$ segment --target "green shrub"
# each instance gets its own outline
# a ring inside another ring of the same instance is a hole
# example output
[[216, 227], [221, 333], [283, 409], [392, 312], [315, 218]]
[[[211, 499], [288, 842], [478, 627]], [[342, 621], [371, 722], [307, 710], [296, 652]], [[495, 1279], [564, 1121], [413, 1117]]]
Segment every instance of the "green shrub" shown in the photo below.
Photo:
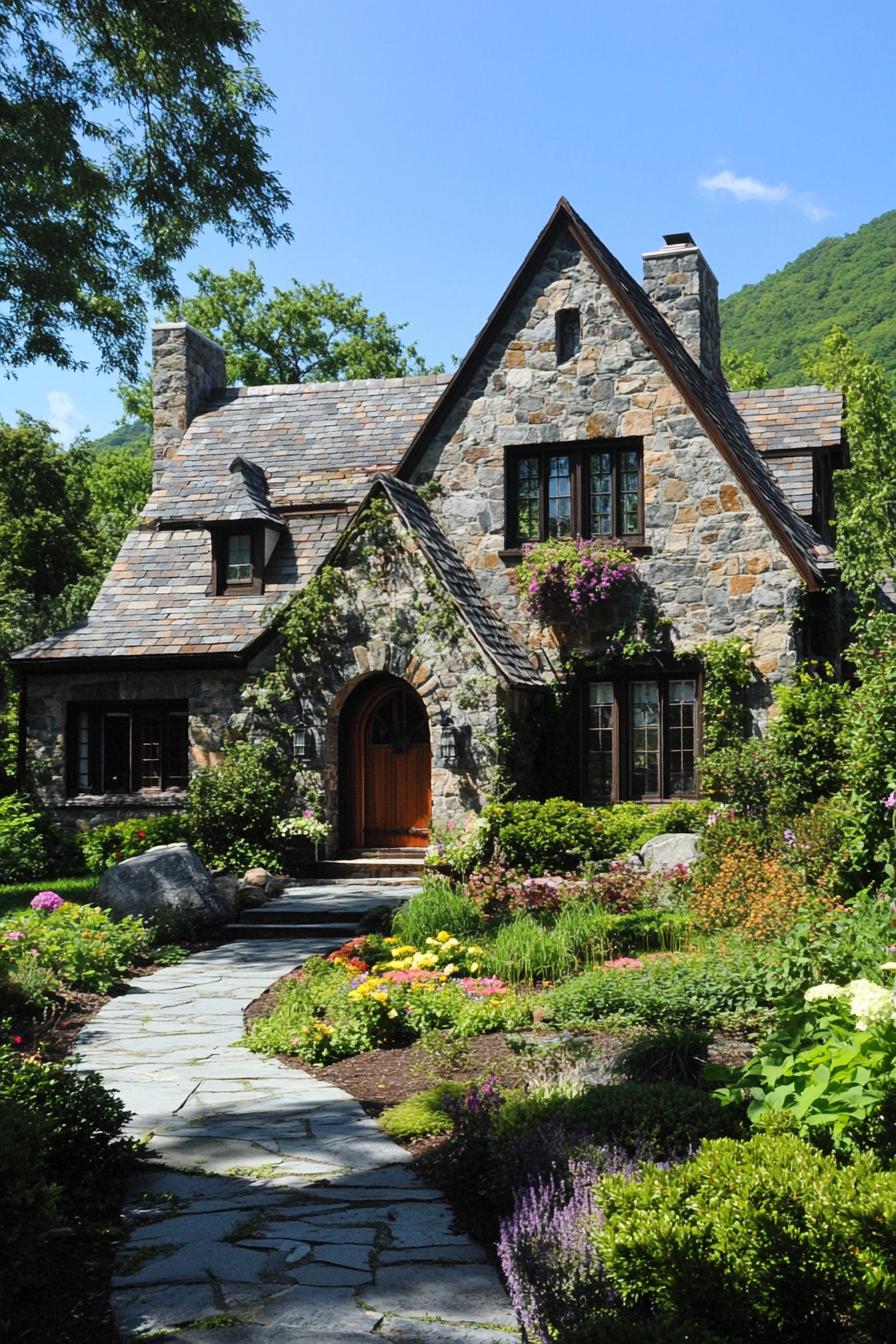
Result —
[[419, 947], [424, 947], [427, 937], [433, 937], [442, 930], [447, 930], [460, 938], [476, 938], [481, 934], [484, 922], [481, 912], [475, 903], [445, 879], [426, 874], [423, 879], [422, 890], [396, 911], [392, 923], [392, 932], [404, 942]]
[[0, 799], [0, 881], [7, 883], [38, 877], [47, 872], [49, 857], [46, 836], [46, 824], [43, 815], [29, 799], [21, 794], [13, 794]]
[[460, 1096], [465, 1090], [461, 1084], [445, 1083], [418, 1093], [404, 1101], [388, 1108], [380, 1115], [379, 1121], [387, 1134], [398, 1141], [412, 1141], [418, 1138], [449, 1132], [452, 1127], [452, 1121], [443, 1104], [448, 1098]]
[[65, 902], [53, 911], [30, 909], [6, 916], [0, 923], [0, 969], [14, 974], [24, 959], [30, 958], [70, 988], [105, 993], [134, 962], [148, 957], [153, 941], [151, 933], [139, 918], [130, 916], [115, 923], [108, 913], [95, 906]]
[[632, 1082], [650, 1083], [665, 1082], [696, 1086], [701, 1079], [708, 1057], [709, 1035], [705, 1030], [684, 1026], [667, 1028], [643, 1035], [622, 1050], [615, 1060], [614, 1070]]
[[705, 756], [701, 763], [701, 783], [707, 794], [713, 799], [736, 807], [740, 814], [766, 822], [776, 776], [776, 763], [767, 739], [751, 738], [745, 741], [733, 743]]
[[10, 1340], [24, 1337], [28, 1301], [44, 1284], [45, 1240], [56, 1216], [56, 1197], [47, 1177], [43, 1144], [43, 1127], [39, 1118], [26, 1113], [15, 1101], [0, 1097], [0, 1262], [0, 1337]]
[[575, 976], [544, 995], [543, 1019], [561, 1027], [586, 1026], [605, 1018], [618, 1018], [630, 1024], [667, 1028], [677, 1026], [710, 1027], [724, 1015], [747, 1016], [770, 1003], [764, 964], [744, 954], [724, 958], [710, 954], [658, 959], [640, 968], [606, 969]]
[[736, 1136], [743, 1131], [742, 1117], [707, 1092], [681, 1085], [659, 1082], [651, 1084], [629, 1083], [590, 1086], [571, 1096], [555, 1090], [537, 1095], [510, 1094], [490, 1119], [482, 1187], [491, 1191], [498, 1205], [505, 1203], [514, 1190], [527, 1184], [537, 1174], [531, 1167], [550, 1165], [550, 1159], [607, 1145], [656, 1159], [685, 1155], [705, 1139]]
[[276, 824], [291, 814], [294, 798], [294, 783], [291, 765], [274, 743], [241, 741], [227, 746], [219, 766], [198, 771], [192, 778], [187, 797], [186, 820], [195, 845], [203, 860], [210, 866], [240, 873], [253, 866], [278, 868], [282, 842]]
[[93, 827], [80, 833], [79, 840], [84, 861], [89, 872], [96, 873], [121, 861], [138, 856], [151, 847], [189, 840], [187, 824], [182, 815], [173, 813], [154, 817], [131, 819], [109, 825]]
[[532, 875], [548, 872], [572, 871], [587, 860], [601, 857], [601, 830], [594, 810], [563, 798], [552, 798], [543, 803], [531, 800], [490, 805], [483, 814], [490, 827], [499, 856], [508, 865], [523, 868]]
[[842, 786], [842, 762], [841, 738], [850, 702], [850, 691], [847, 685], [834, 681], [832, 669], [827, 667], [818, 672], [799, 669], [788, 683], [773, 690], [776, 712], [770, 723], [767, 736], [774, 774], [770, 805], [772, 816], [782, 824], [790, 821], [818, 799], [835, 793]]
[[801, 1344], [809, 1338], [831, 1344], [864, 1344], [893, 1337], [896, 1326], [896, 1173], [882, 1173], [865, 1159], [843, 1167], [795, 1137], [763, 1135], [741, 1144], [727, 1139], [706, 1143], [691, 1160], [663, 1171], [647, 1166], [635, 1181], [609, 1176], [598, 1181], [594, 1196], [602, 1217], [593, 1223], [592, 1245], [603, 1263], [609, 1289], [619, 1305], [606, 1307], [607, 1315], [619, 1322], [657, 1321], [697, 1344]]
[[21, 1056], [7, 1046], [0, 1046], [0, 1104], [14, 1106], [35, 1124], [40, 1143], [43, 1169], [48, 1180], [58, 1187], [60, 1212], [72, 1221], [95, 1216], [114, 1204], [117, 1192], [113, 1183], [132, 1166], [138, 1145], [121, 1132], [130, 1114], [118, 1097], [104, 1088], [97, 1073], [76, 1074], [61, 1064]]

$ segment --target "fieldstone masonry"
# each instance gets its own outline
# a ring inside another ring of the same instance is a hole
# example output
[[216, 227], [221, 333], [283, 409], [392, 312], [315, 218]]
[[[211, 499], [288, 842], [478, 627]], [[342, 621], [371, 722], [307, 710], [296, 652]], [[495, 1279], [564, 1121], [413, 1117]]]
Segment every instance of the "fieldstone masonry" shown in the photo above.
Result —
[[225, 352], [219, 345], [185, 322], [159, 324], [153, 327], [152, 337], [153, 449], [153, 486], [159, 485], [165, 460], [179, 445], [187, 428], [213, 389], [225, 387], [227, 382]]
[[[573, 442], [600, 437], [639, 436], [644, 440], [645, 544], [638, 557], [639, 584], [652, 592], [659, 615], [670, 619], [673, 644], [681, 650], [737, 633], [753, 646], [758, 672], [773, 681], [794, 666], [793, 617], [803, 588], [790, 562], [669, 379], [578, 247], [567, 236], [554, 247], [503, 327], [467, 396], [462, 398], [420, 461], [414, 484], [436, 479], [441, 487], [431, 510], [518, 639], [536, 648], [546, 643], [543, 629], [526, 621], [514, 581], [518, 555], [505, 552], [505, 449], [518, 446]], [[582, 341], [579, 356], [558, 367], [554, 349], [554, 316], [570, 306], [581, 310]]]

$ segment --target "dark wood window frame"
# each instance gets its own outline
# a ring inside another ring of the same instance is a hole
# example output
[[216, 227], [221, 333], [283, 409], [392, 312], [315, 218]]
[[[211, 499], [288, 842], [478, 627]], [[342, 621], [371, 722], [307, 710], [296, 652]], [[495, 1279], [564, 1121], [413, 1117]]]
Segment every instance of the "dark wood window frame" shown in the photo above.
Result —
[[[550, 535], [548, 517], [548, 463], [551, 458], [568, 457], [570, 461], [571, 536], [592, 537], [590, 470], [592, 458], [600, 452], [611, 456], [611, 531], [595, 538], [609, 545], [644, 546], [644, 491], [643, 442], [641, 438], [628, 437], [510, 447], [505, 450], [505, 550], [514, 554], [531, 541], [547, 540]], [[521, 537], [519, 525], [520, 462], [527, 459], [538, 459], [538, 490], [539, 534], [537, 538]], [[623, 452], [635, 452], [638, 456], [638, 485], [637, 531], [627, 532], [620, 529], [620, 463]]]
[[[257, 524], [233, 524], [210, 526], [212, 545], [212, 573], [208, 591], [210, 595], [251, 594], [260, 594], [264, 592], [265, 542], [264, 527]], [[227, 580], [229, 539], [238, 535], [250, 535], [251, 541], [252, 578], [243, 580]]]
[[812, 458], [812, 525], [826, 543], [833, 546], [835, 539], [836, 499], [834, 490], [833, 473], [842, 467], [842, 454], [838, 449], [823, 448], [814, 450]]
[[[703, 676], [699, 665], [683, 662], [676, 665], [629, 665], [610, 669], [604, 674], [595, 674], [580, 682], [580, 772], [582, 798], [588, 802], [605, 803], [634, 800], [659, 803], [683, 798], [692, 799], [699, 797], [699, 766], [695, 764], [693, 790], [672, 793], [670, 789], [670, 726], [669, 688], [672, 681], [695, 681], [694, 756], [698, 763], [701, 750], [702, 727]], [[660, 749], [660, 789], [656, 792], [638, 792], [633, 789], [631, 689], [634, 683], [653, 681], [659, 685]], [[609, 792], [600, 794], [588, 790], [589, 718], [589, 686], [606, 682], [613, 687], [612, 722], [612, 783]]]
[[[93, 701], [87, 702], [70, 702], [67, 707], [66, 734], [66, 789], [68, 797], [139, 793], [145, 787], [161, 791], [186, 788], [189, 770], [188, 706], [186, 701]], [[128, 746], [118, 748], [126, 779], [116, 781], [110, 777], [109, 751], [107, 747], [109, 722], [113, 718], [127, 720]], [[158, 721], [158, 783], [147, 783], [143, 752], [147, 745], [145, 727]]]

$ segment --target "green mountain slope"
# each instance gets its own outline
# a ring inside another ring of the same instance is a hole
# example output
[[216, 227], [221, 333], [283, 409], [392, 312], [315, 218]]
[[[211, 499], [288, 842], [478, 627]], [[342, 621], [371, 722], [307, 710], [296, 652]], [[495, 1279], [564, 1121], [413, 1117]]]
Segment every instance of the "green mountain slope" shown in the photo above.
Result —
[[827, 238], [754, 286], [749, 284], [721, 302], [722, 349], [739, 354], [752, 352], [769, 365], [771, 386], [795, 385], [807, 381], [801, 367], [802, 357], [820, 343], [834, 325], [842, 326], [860, 349], [878, 359], [891, 375], [896, 375], [896, 211], [889, 211], [842, 238]]
[[95, 452], [103, 452], [110, 449], [127, 448], [136, 456], [140, 456], [150, 443], [150, 429], [141, 421], [137, 420], [118, 427], [104, 436], [89, 442], [88, 447]]

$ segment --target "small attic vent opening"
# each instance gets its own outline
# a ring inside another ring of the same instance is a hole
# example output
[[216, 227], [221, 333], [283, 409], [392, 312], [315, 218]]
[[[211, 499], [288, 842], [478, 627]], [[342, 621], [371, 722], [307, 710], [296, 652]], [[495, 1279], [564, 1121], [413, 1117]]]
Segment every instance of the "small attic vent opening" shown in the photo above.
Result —
[[555, 344], [558, 364], [563, 364], [578, 354], [581, 346], [581, 323], [580, 312], [578, 308], [567, 308], [558, 312], [556, 316]]

